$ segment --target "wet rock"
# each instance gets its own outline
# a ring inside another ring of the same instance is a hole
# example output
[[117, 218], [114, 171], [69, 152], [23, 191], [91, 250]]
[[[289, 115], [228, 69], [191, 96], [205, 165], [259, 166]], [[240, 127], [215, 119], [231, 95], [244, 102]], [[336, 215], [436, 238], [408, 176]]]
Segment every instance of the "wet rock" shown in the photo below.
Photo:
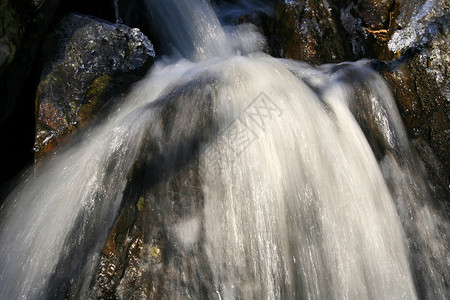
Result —
[[363, 19], [365, 23], [371, 29], [375, 30], [379, 29], [388, 28], [391, 21], [391, 14], [394, 7], [395, 0], [373, 0], [371, 1], [358, 1], [357, 5]]
[[[291, 0], [293, 1], [277, 1], [274, 15], [270, 22], [270, 30], [265, 31], [274, 55], [304, 61], [314, 65], [331, 62], [369, 58], [378, 60], [375, 67], [391, 87], [410, 136], [416, 140], [420, 140], [421, 149], [432, 149], [436, 158], [433, 163], [426, 160], [433, 155], [426, 154], [423, 158], [436, 178], [443, 178], [439, 174], [450, 174], [449, 163], [450, 113], [449, 108], [450, 98], [449, 71], [450, 49], [448, 3], [438, 0], [417, 1], [369, 0], [355, 1], [351, 0], [311, 1]], [[447, 190], [450, 182], [448, 175], [444, 175], [445, 179], [443, 185]], [[441, 164], [439, 168], [435, 167], [437, 161]], [[420, 149], [419, 153], [430, 153]], [[423, 144], [428, 143], [428, 148]]]
[[[124, 194], [124, 205], [104, 247], [98, 264], [90, 280], [89, 298], [102, 299], [185, 299], [187, 295], [196, 295], [200, 298], [211, 299], [213, 295], [210, 289], [212, 277], [211, 271], [205, 267], [207, 260], [206, 251], [200, 242], [204, 233], [202, 229], [202, 212], [204, 208], [204, 198], [201, 186], [200, 165], [198, 158], [200, 147], [211, 135], [211, 114], [212, 90], [204, 89], [210, 82], [209, 77], [198, 81], [194, 80], [178, 88], [168, 95], [155, 102], [148, 108], [155, 111], [155, 115], [160, 117], [152, 122], [145, 134], [145, 140], [142, 144], [140, 154], [131, 170]], [[182, 125], [196, 129], [194, 133], [189, 131], [176, 133], [179, 138], [177, 143], [170, 142], [168, 136], [173, 134], [172, 129]], [[194, 96], [198, 97], [199, 91], [204, 91], [203, 99], [191, 105], [186, 105]], [[180, 121], [180, 114], [192, 116], [192, 124]]]
[[[410, 57], [406, 56], [400, 60], [381, 64], [377, 66], [380, 73], [386, 80], [391, 87], [410, 135], [428, 143], [446, 171], [446, 174], [450, 174], [450, 153], [448, 150], [450, 146], [450, 106], [448, 100], [448, 95], [437, 82], [435, 77], [427, 69], [422, 63], [424, 57], [427, 57], [426, 52], [419, 52]], [[448, 175], [446, 181], [449, 182]]]
[[353, 53], [356, 59], [365, 58], [374, 58], [384, 60], [392, 60], [396, 54], [389, 51], [387, 43], [398, 25], [395, 20], [399, 13], [399, 7], [398, 2], [390, 0], [365, 0], [363, 1], [331, 1], [336, 6], [340, 16], [340, 20], [345, 30], [347, 38], [351, 44]]
[[339, 8], [340, 16], [340, 20], [346, 33], [349, 42], [351, 46], [352, 55], [356, 58], [361, 58], [365, 56], [367, 52], [367, 48], [366, 41], [368, 37], [368, 33], [365, 29], [363, 24], [363, 20], [356, 5], [352, 2], [349, 4]]
[[[437, 1], [428, 0], [422, 5], [417, 6], [409, 22], [402, 28], [396, 31], [392, 36], [388, 44], [390, 51], [402, 54], [411, 53], [417, 53], [418, 63], [436, 82], [443, 90], [445, 96], [450, 100], [450, 88], [448, 84], [450, 55], [449, 27], [450, 23], [450, 18], [444, 4]], [[398, 22], [403, 22], [399, 16]]]
[[[440, 1], [429, 0], [419, 4], [400, 1], [400, 13], [396, 21], [404, 27], [395, 31], [388, 43], [389, 49], [403, 55], [400, 59], [378, 64], [377, 68], [390, 85], [392, 89], [411, 137], [420, 141], [421, 149], [425, 149], [427, 143], [437, 157], [441, 167], [431, 167], [437, 163], [429, 159], [428, 153], [423, 158], [430, 170], [442, 169], [443, 171], [433, 171], [434, 177], [443, 179], [447, 188], [450, 182], [450, 153], [449, 149], [450, 145], [450, 90], [449, 79], [450, 45], [449, 26], [450, 18], [446, 12], [445, 4]], [[447, 174], [442, 177], [436, 173]], [[427, 152], [419, 150], [419, 154]]]
[[436, 35], [440, 35], [439, 28], [438, 30], [439, 23], [444, 23], [448, 30], [448, 2], [446, 5], [445, 1], [433, 0], [428, 0], [421, 3], [417, 3], [414, 5], [416, 1], [400, 1], [400, 14], [396, 21], [399, 25], [400, 29], [395, 32], [390, 40], [388, 45], [390, 50], [394, 52], [400, 52], [404, 53], [408, 48], [426, 45], [428, 43], [436, 39]]
[[[40, 156], [50, 150], [62, 140], [64, 136], [94, 117], [106, 101], [114, 96], [118, 97], [134, 82], [144, 75], [153, 60], [154, 54], [152, 43], [138, 29], [119, 24], [113, 24], [89, 17], [75, 14], [71, 14], [64, 18], [54, 32], [45, 39], [42, 56], [45, 61], [44, 70], [38, 87], [36, 103], [37, 109], [37, 129], [35, 146], [36, 156]], [[57, 49], [53, 53], [47, 49]]]
[[395, 18], [398, 14], [398, 5], [392, 0], [337, 1], [323, 1], [319, 0], [311, 1], [278, 1], [273, 20], [268, 35], [272, 41], [271, 45], [274, 50], [274, 55], [301, 60], [314, 64], [331, 63], [364, 58], [375, 58], [385, 60], [393, 59], [394, 55], [388, 48], [388, 40], [396, 28]]
[[271, 37], [270, 43], [274, 55], [304, 61], [314, 65], [326, 63], [333, 63], [351, 59], [351, 53], [349, 45], [345, 37], [341, 34], [342, 28], [336, 17], [334, 8], [329, 5], [326, 1], [317, 0], [309, 1], [297, 0], [295, 1], [278, 1], [275, 8], [275, 14], [271, 23], [268, 35]]

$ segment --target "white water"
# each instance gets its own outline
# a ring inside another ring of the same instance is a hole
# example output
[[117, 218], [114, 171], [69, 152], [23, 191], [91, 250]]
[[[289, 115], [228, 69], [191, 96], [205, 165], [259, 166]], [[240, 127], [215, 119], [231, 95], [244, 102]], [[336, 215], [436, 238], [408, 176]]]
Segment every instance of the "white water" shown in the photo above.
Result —
[[[228, 160], [219, 161], [220, 168], [210, 176], [205, 176], [205, 227], [213, 272], [223, 298], [310, 299], [413, 299], [415, 295], [403, 241], [403, 235], [394, 205], [369, 145], [346, 105], [344, 96], [334, 93], [324, 98], [327, 108], [310, 89], [276, 62], [265, 58], [249, 61], [237, 58], [227, 63], [233, 70], [229, 78], [243, 77], [246, 84], [244, 88], [224, 92], [224, 98], [234, 99], [223, 111], [243, 111], [259, 90], [264, 91], [270, 101], [277, 105], [277, 110], [261, 112], [272, 117], [264, 119], [265, 125], [259, 129], [249, 117], [245, 119], [259, 138], [237, 157], [232, 147], [221, 149], [221, 157], [232, 157], [232, 163]], [[234, 139], [231, 144], [237, 147]]]
[[[187, 1], [148, 2], [154, 12], [170, 15], [165, 27], [175, 52], [190, 59], [160, 61], [111, 114], [99, 124], [77, 137], [77, 142], [49, 158], [37, 171], [23, 174], [23, 181], [5, 201], [0, 217], [0, 299], [34, 299], [51, 298], [55, 290], [53, 279], [87, 276], [117, 214], [130, 170], [139, 153], [143, 139], [150, 133], [156, 144], [169, 152], [200, 131], [211, 132], [211, 128], [197, 128], [202, 119], [211, 119], [215, 134], [204, 142], [198, 158], [205, 204], [198, 215], [166, 222], [170, 242], [190, 251], [195, 262], [199, 247], [206, 252], [207, 260], [197, 263], [210, 271], [207, 290], [218, 299], [413, 299], [418, 298], [415, 263], [422, 264], [419, 277], [427, 282], [418, 295], [430, 299], [444, 299], [448, 294], [448, 223], [433, 206], [426, 203], [430, 197], [413, 160], [413, 155], [391, 96], [384, 82], [374, 73], [358, 64], [316, 69], [291, 61], [275, 59], [257, 51], [265, 45], [260, 36], [247, 26], [223, 30], [212, 9], [202, 0], [189, 5]], [[201, 298], [197, 287], [178, 289], [183, 283], [174, 283], [165, 290], [168, 299]], [[171, 122], [159, 114], [169, 103], [175, 107]], [[338, 70], [348, 70], [357, 77], [352, 86]], [[382, 145], [380, 168], [366, 135], [373, 147]], [[117, 297], [124, 298], [126, 286], [119, 284]], [[173, 124], [170, 133], [164, 132], [165, 123]], [[409, 250], [412, 238], [416, 246], [414, 255]], [[365, 135], [359, 124], [373, 133]], [[170, 191], [164, 191], [164, 198], [170, 200]], [[190, 271], [179, 265], [187, 278]], [[142, 265], [142, 274], [152, 274]]]

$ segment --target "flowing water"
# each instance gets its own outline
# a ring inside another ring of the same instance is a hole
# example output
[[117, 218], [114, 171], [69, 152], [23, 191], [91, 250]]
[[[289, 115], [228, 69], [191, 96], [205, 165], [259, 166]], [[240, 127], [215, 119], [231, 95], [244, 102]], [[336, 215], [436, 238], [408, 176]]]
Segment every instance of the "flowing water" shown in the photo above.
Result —
[[[99, 284], [98, 269], [103, 259], [101, 251], [126, 199], [131, 199], [139, 213], [136, 218], [142, 232], [142, 251], [113, 284], [115, 299], [199, 299], [444, 299], [449, 297], [448, 218], [432, 197], [425, 174], [410, 145], [388, 87], [378, 75], [365, 66], [366, 62], [324, 66], [315, 69], [298, 62], [273, 58], [263, 53], [265, 41], [250, 24], [223, 28], [214, 11], [206, 1], [147, 1], [147, 4], [167, 41], [168, 56], [155, 64], [147, 77], [134, 86], [130, 94], [93, 125], [34, 169], [23, 173], [21, 182], [3, 203], [0, 218], [0, 299], [85, 298], [104, 298], [105, 285]], [[156, 239], [165, 242], [157, 247], [153, 245]], [[165, 258], [157, 258], [161, 250]]]

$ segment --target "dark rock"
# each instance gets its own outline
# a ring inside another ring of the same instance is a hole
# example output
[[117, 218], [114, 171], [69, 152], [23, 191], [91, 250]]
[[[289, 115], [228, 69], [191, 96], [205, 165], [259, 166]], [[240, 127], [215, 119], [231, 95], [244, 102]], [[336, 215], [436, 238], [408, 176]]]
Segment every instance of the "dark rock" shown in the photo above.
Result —
[[0, 138], [4, 146], [2, 150], [3, 154], [0, 159], [2, 170], [0, 174], [0, 183], [4, 182], [20, 171], [23, 167], [33, 159], [34, 126], [34, 112], [35, 106], [33, 102], [35, 95], [36, 78], [35, 61], [39, 45], [52, 20], [60, 0], [33, 0], [28, 1], [8, 0], [0, 0]]
[[[180, 85], [146, 106], [146, 112], [151, 114], [139, 146], [138, 154], [129, 174], [123, 194], [122, 207], [92, 273], [75, 275], [71, 274], [72, 278], [59, 279], [61, 287], [68, 284], [67, 290], [60, 290], [59, 293], [72, 296], [65, 299], [135, 299], [139, 298], [152, 299], [184, 299], [186, 295], [200, 295], [205, 299], [211, 299], [214, 292], [211, 290], [213, 277], [207, 265], [206, 249], [201, 243], [204, 234], [202, 217], [204, 206], [200, 163], [198, 157], [202, 145], [206, 144], [218, 134], [214, 130], [217, 126], [213, 120], [213, 105], [217, 91], [215, 87], [219, 79], [207, 74]], [[186, 240], [176, 229], [179, 224], [184, 224], [187, 220], [192, 220], [198, 231], [198, 237]], [[89, 283], [80, 289], [80, 283]], [[68, 262], [61, 260], [62, 267]]]
[[396, 27], [395, 18], [398, 13], [398, 7], [394, 1], [388, 0], [369, 0], [365, 1], [332, 1], [339, 13], [341, 22], [345, 30], [347, 38], [351, 44], [353, 54], [356, 59], [365, 58], [374, 58], [384, 60], [390, 60], [394, 57], [394, 53], [390, 52], [387, 45], [389, 39]]
[[391, 13], [394, 7], [394, 0], [374, 0], [370, 1], [358, 1], [358, 8], [365, 23], [370, 29], [377, 30], [381, 29], [388, 28], [391, 20]]
[[[64, 18], [56, 30], [46, 38], [43, 47], [44, 52], [42, 56], [47, 61], [39, 84], [36, 102], [37, 110], [37, 128], [35, 150], [38, 157], [54, 147], [65, 135], [92, 118], [109, 98], [121, 95], [123, 91], [144, 74], [153, 61], [154, 53], [152, 43], [138, 29], [119, 24], [112, 24], [86, 16], [71, 14]], [[47, 49], [57, 49], [53, 53]]]
[[29, 1], [20, 1], [0, 0], [0, 7], [0, 99], [0, 123], [2, 123], [14, 109], [24, 83], [30, 73], [32, 64], [37, 51], [37, 46], [48, 27], [59, 3], [59, 0]]
[[351, 59], [349, 44], [343, 35], [340, 25], [335, 16], [333, 10], [326, 1], [317, 0], [309, 1], [297, 0], [295, 1], [278, 1], [275, 10], [275, 14], [271, 22], [270, 31], [268, 34], [271, 38], [270, 44], [274, 55], [304, 61], [316, 65], [326, 63], [333, 63]]
[[368, 37], [368, 33], [365, 29], [363, 24], [363, 20], [356, 5], [352, 2], [344, 6], [339, 7], [340, 20], [344, 29], [346, 33], [347, 38], [350, 44], [352, 53], [356, 59], [361, 58], [365, 56], [367, 52], [367, 48], [366, 41]]

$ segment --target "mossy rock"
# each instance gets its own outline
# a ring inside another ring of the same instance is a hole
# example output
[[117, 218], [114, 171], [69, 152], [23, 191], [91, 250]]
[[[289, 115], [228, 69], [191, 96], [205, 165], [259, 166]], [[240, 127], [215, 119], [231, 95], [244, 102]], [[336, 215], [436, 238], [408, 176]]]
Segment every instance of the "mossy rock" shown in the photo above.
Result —
[[[111, 99], [117, 99], [123, 96], [131, 85], [142, 77], [153, 62], [154, 53], [151, 42], [137, 28], [130, 28], [121, 24], [114, 24], [86, 16], [71, 14], [64, 18], [54, 31], [48, 35], [43, 44], [45, 49], [49, 49], [44, 45], [55, 45], [54, 50], [45, 50], [45, 57], [50, 60], [45, 63], [41, 81], [38, 86], [39, 96], [37, 107], [38, 122], [45, 124], [52, 130], [47, 133], [49, 137], [55, 133], [63, 135], [73, 132], [97, 116], [105, 104]], [[38, 144], [45, 139], [38, 139], [34, 149], [45, 149], [44, 145]], [[44, 113], [50, 102], [53, 109], [51, 114]], [[36, 156], [43, 155], [39, 152]], [[51, 124], [57, 124], [56, 128]]]

